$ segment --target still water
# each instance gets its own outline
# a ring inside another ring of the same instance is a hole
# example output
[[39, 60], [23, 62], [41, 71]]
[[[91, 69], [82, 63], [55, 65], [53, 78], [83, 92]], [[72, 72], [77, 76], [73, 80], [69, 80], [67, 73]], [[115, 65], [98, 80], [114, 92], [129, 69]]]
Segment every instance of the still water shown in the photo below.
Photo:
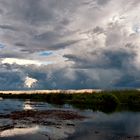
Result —
[[[12, 119], [8, 118], [1, 118], [0, 121], [0, 140], [24, 140], [28, 139], [33, 140], [87, 140], [85, 139], [92, 140], [135, 140], [140, 140], [140, 112], [115, 112], [110, 114], [106, 114], [102, 112], [97, 112], [99, 111], [94, 112], [91, 110], [83, 110], [77, 109], [71, 106], [72, 105], [55, 106], [47, 103], [39, 102], [32, 102], [28, 100], [24, 101], [25, 100], [16, 100], [6, 99], [4, 100], [0, 100], [0, 115], [6, 114], [10, 114], [10, 113], [15, 111], [32, 110], [69, 110], [74, 111], [86, 117], [84, 120], [60, 120], [56, 119], [56, 120], [49, 119], [48, 121], [51, 121], [51, 123], [43, 125], [41, 124], [29, 124], [25, 121], [24, 123], [24, 120], [20, 121], [15, 125]], [[54, 123], [58, 125], [53, 125]], [[10, 126], [15, 126], [13, 127], [8, 127]]]

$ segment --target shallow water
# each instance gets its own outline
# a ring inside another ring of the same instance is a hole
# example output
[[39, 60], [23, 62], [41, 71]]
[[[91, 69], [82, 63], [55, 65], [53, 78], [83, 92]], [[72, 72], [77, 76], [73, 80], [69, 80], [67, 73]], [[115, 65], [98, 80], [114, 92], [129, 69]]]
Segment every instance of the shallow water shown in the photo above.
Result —
[[5, 100], [0, 100], [0, 114], [7, 114], [14, 111], [18, 111], [27, 110], [31, 109], [36, 110], [57, 109], [72, 109], [72, 106], [68, 105], [58, 106], [60, 105], [53, 105], [43, 102], [34, 102], [29, 100], [23, 101], [25, 100], [11, 99], [3, 99]]
[[75, 134], [68, 138], [68, 140], [86, 140], [84, 139], [93, 140], [91, 139], [98, 140], [120, 140], [125, 139], [123, 140], [130, 139], [140, 139], [140, 113], [128, 112], [124, 112], [109, 114], [105, 114], [101, 112], [94, 112], [92, 115], [92, 119], [89, 120], [80, 124], [79, 125], [76, 130]]
[[[94, 112], [91, 110], [81, 110], [73, 108], [71, 105], [55, 106], [47, 103], [39, 102], [31, 102], [28, 100], [25, 101], [21, 100], [16, 100], [6, 99], [0, 101], [0, 114], [8, 114], [14, 111], [31, 110], [51, 110], [55, 109], [62, 110], [70, 110], [75, 111], [82, 115], [87, 116], [87, 118], [83, 120], [79, 120], [75, 121], [73, 120], [47, 120], [52, 122], [52, 121], [56, 124], [61, 124], [59, 125], [53, 125], [49, 124], [43, 125], [29, 124], [23, 120], [15, 125], [13, 124], [13, 120], [9, 119], [0, 119], [0, 128], [5, 128], [0, 130], [0, 140], [24, 140], [28, 139], [33, 140], [50, 140], [48, 139], [57, 140], [65, 139], [70, 140], [87, 140], [85, 139], [92, 140], [123, 140], [121, 139], [127, 140], [125, 139], [134, 140], [132, 139], [140, 140], [140, 112], [117, 112], [109, 114], [106, 114], [102, 112]], [[8, 127], [10, 126], [15, 126], [13, 127]]]

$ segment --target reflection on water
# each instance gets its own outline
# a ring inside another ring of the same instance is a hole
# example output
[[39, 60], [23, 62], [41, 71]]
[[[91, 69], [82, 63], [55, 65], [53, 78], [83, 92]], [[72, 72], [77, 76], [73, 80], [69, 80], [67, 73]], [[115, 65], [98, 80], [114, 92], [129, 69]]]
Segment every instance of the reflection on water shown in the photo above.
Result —
[[7, 99], [3, 99], [5, 100], [0, 100], [0, 114], [8, 114], [14, 111], [30, 110], [32, 109], [37, 110], [41, 110], [56, 109], [61, 109], [59, 108], [63, 109], [61, 108], [66, 109], [73, 109], [72, 106], [68, 105], [60, 106], [55, 106], [47, 103], [41, 102], [32, 102], [28, 100], [24, 101], [23, 100]]
[[72, 126], [70, 127], [66, 125], [64, 125], [60, 127], [54, 126], [50, 126], [49, 124], [49, 126], [33, 125], [32, 126], [28, 127], [30, 126], [25, 127], [25, 126], [20, 127], [22, 126], [19, 127], [21, 128], [14, 128], [2, 131], [0, 134], [1, 139], [6, 137], [8, 138], [15, 137], [15, 138], [21, 135], [26, 135], [30, 134], [31, 135], [38, 134], [51, 137], [53, 139], [61, 139], [69, 137], [67, 136], [74, 133], [75, 131], [74, 127]]
[[24, 103], [23, 110], [30, 110], [34, 109], [32, 106], [30, 101], [25, 101]]
[[1, 138], [8, 137], [14, 137], [12, 136], [16, 137], [22, 135], [26, 135], [30, 134], [30, 135], [32, 134], [33, 135], [37, 133], [43, 135], [47, 136], [47, 135], [53, 139], [59, 139], [66, 138], [68, 134], [70, 134], [74, 133], [74, 131], [73, 127], [69, 127], [68, 129], [65, 125], [63, 128], [58, 128], [50, 126], [47, 127], [43, 126], [32, 126], [34, 127], [26, 128], [15, 128], [7, 130], [1, 132], [0, 136]]
[[128, 112], [115, 113], [111, 114], [108, 115], [101, 112], [94, 112], [91, 114], [90, 112], [91, 119], [85, 122], [83, 122], [77, 127], [81, 129], [76, 129], [76, 133], [67, 140], [71, 140], [69, 139], [78, 140], [83, 140], [87, 139], [92, 140], [92, 139], [97, 140], [105, 140], [124, 139], [134, 139], [134, 138], [139, 140], [140, 138], [140, 113]]
[[1, 132], [1, 137], [8, 137], [22, 135], [29, 134], [33, 134], [37, 132], [38, 130], [39, 132], [39, 128], [37, 125], [36, 127], [26, 128], [15, 128], [7, 130]]
[[13, 121], [9, 119], [0, 119], [0, 140], [24, 140], [28, 139], [35, 140], [46, 140], [51, 138], [52, 139], [56, 140], [60, 139], [77, 140], [86, 140], [84, 139], [93, 140], [116, 140], [125, 139], [125, 140], [129, 139], [129, 140], [133, 139], [140, 140], [140, 112], [118, 112], [110, 114], [106, 114], [101, 112], [94, 112], [90, 110], [86, 110], [82, 111], [77, 109], [71, 108], [73, 107], [69, 105], [59, 106], [54, 106], [47, 103], [39, 102], [32, 102], [28, 100], [27, 101], [19, 100], [9, 100], [5, 99], [7, 100], [0, 100], [0, 114], [7, 114], [13, 111], [30, 110], [32, 109], [37, 110], [60, 109], [72, 110], [76, 110], [81, 114], [89, 117], [90, 118], [83, 120], [85, 121], [70, 121], [64, 120], [66, 121], [54, 120], [56, 124], [60, 124], [58, 125], [36, 125], [34, 124], [29, 126], [29, 125], [22, 123], [25, 121], [22, 121], [14, 126], [14, 128], [8, 128], [9, 126], [13, 126]]

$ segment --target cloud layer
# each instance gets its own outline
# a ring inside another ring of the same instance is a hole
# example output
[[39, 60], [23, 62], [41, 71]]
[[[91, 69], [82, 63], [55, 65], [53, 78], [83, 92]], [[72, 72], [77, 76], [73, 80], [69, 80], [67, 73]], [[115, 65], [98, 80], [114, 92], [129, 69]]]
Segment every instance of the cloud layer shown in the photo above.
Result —
[[82, 0], [78, 1], [72, 0], [7, 0], [0, 0], [0, 78], [0, 88], [5, 90], [14, 89], [25, 89], [24, 83], [27, 77], [35, 79], [38, 81], [32, 88], [39, 89], [68, 89], [91, 88], [134, 88], [140, 86], [140, 45], [140, 17], [138, 13], [140, 12], [140, 0]]

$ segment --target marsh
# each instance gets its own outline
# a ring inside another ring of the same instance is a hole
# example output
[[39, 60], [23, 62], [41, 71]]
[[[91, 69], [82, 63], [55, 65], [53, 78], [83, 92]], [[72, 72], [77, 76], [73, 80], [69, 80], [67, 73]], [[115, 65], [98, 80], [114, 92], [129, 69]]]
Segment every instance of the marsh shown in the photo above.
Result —
[[[27, 138], [31, 140], [84, 140], [88, 138], [90, 140], [108, 140], [131, 139], [135, 139], [140, 140], [140, 112], [125, 111], [117, 112], [113, 112], [108, 114], [100, 111], [95, 111], [88, 109], [83, 109], [83, 110], [76, 108], [71, 105], [67, 104], [61, 105], [54, 105], [44, 102], [37, 102], [28, 100], [10, 99], [4, 99], [0, 101], [0, 139], [3, 140], [26, 140]], [[37, 112], [51, 112], [50, 115], [44, 116], [41, 113], [38, 119], [33, 115], [31, 116], [28, 114], [35, 111]], [[25, 116], [8, 117], [9, 114], [13, 114], [14, 112], [23, 113], [24, 111]], [[71, 115], [76, 115], [73, 117], [65, 117]]]

